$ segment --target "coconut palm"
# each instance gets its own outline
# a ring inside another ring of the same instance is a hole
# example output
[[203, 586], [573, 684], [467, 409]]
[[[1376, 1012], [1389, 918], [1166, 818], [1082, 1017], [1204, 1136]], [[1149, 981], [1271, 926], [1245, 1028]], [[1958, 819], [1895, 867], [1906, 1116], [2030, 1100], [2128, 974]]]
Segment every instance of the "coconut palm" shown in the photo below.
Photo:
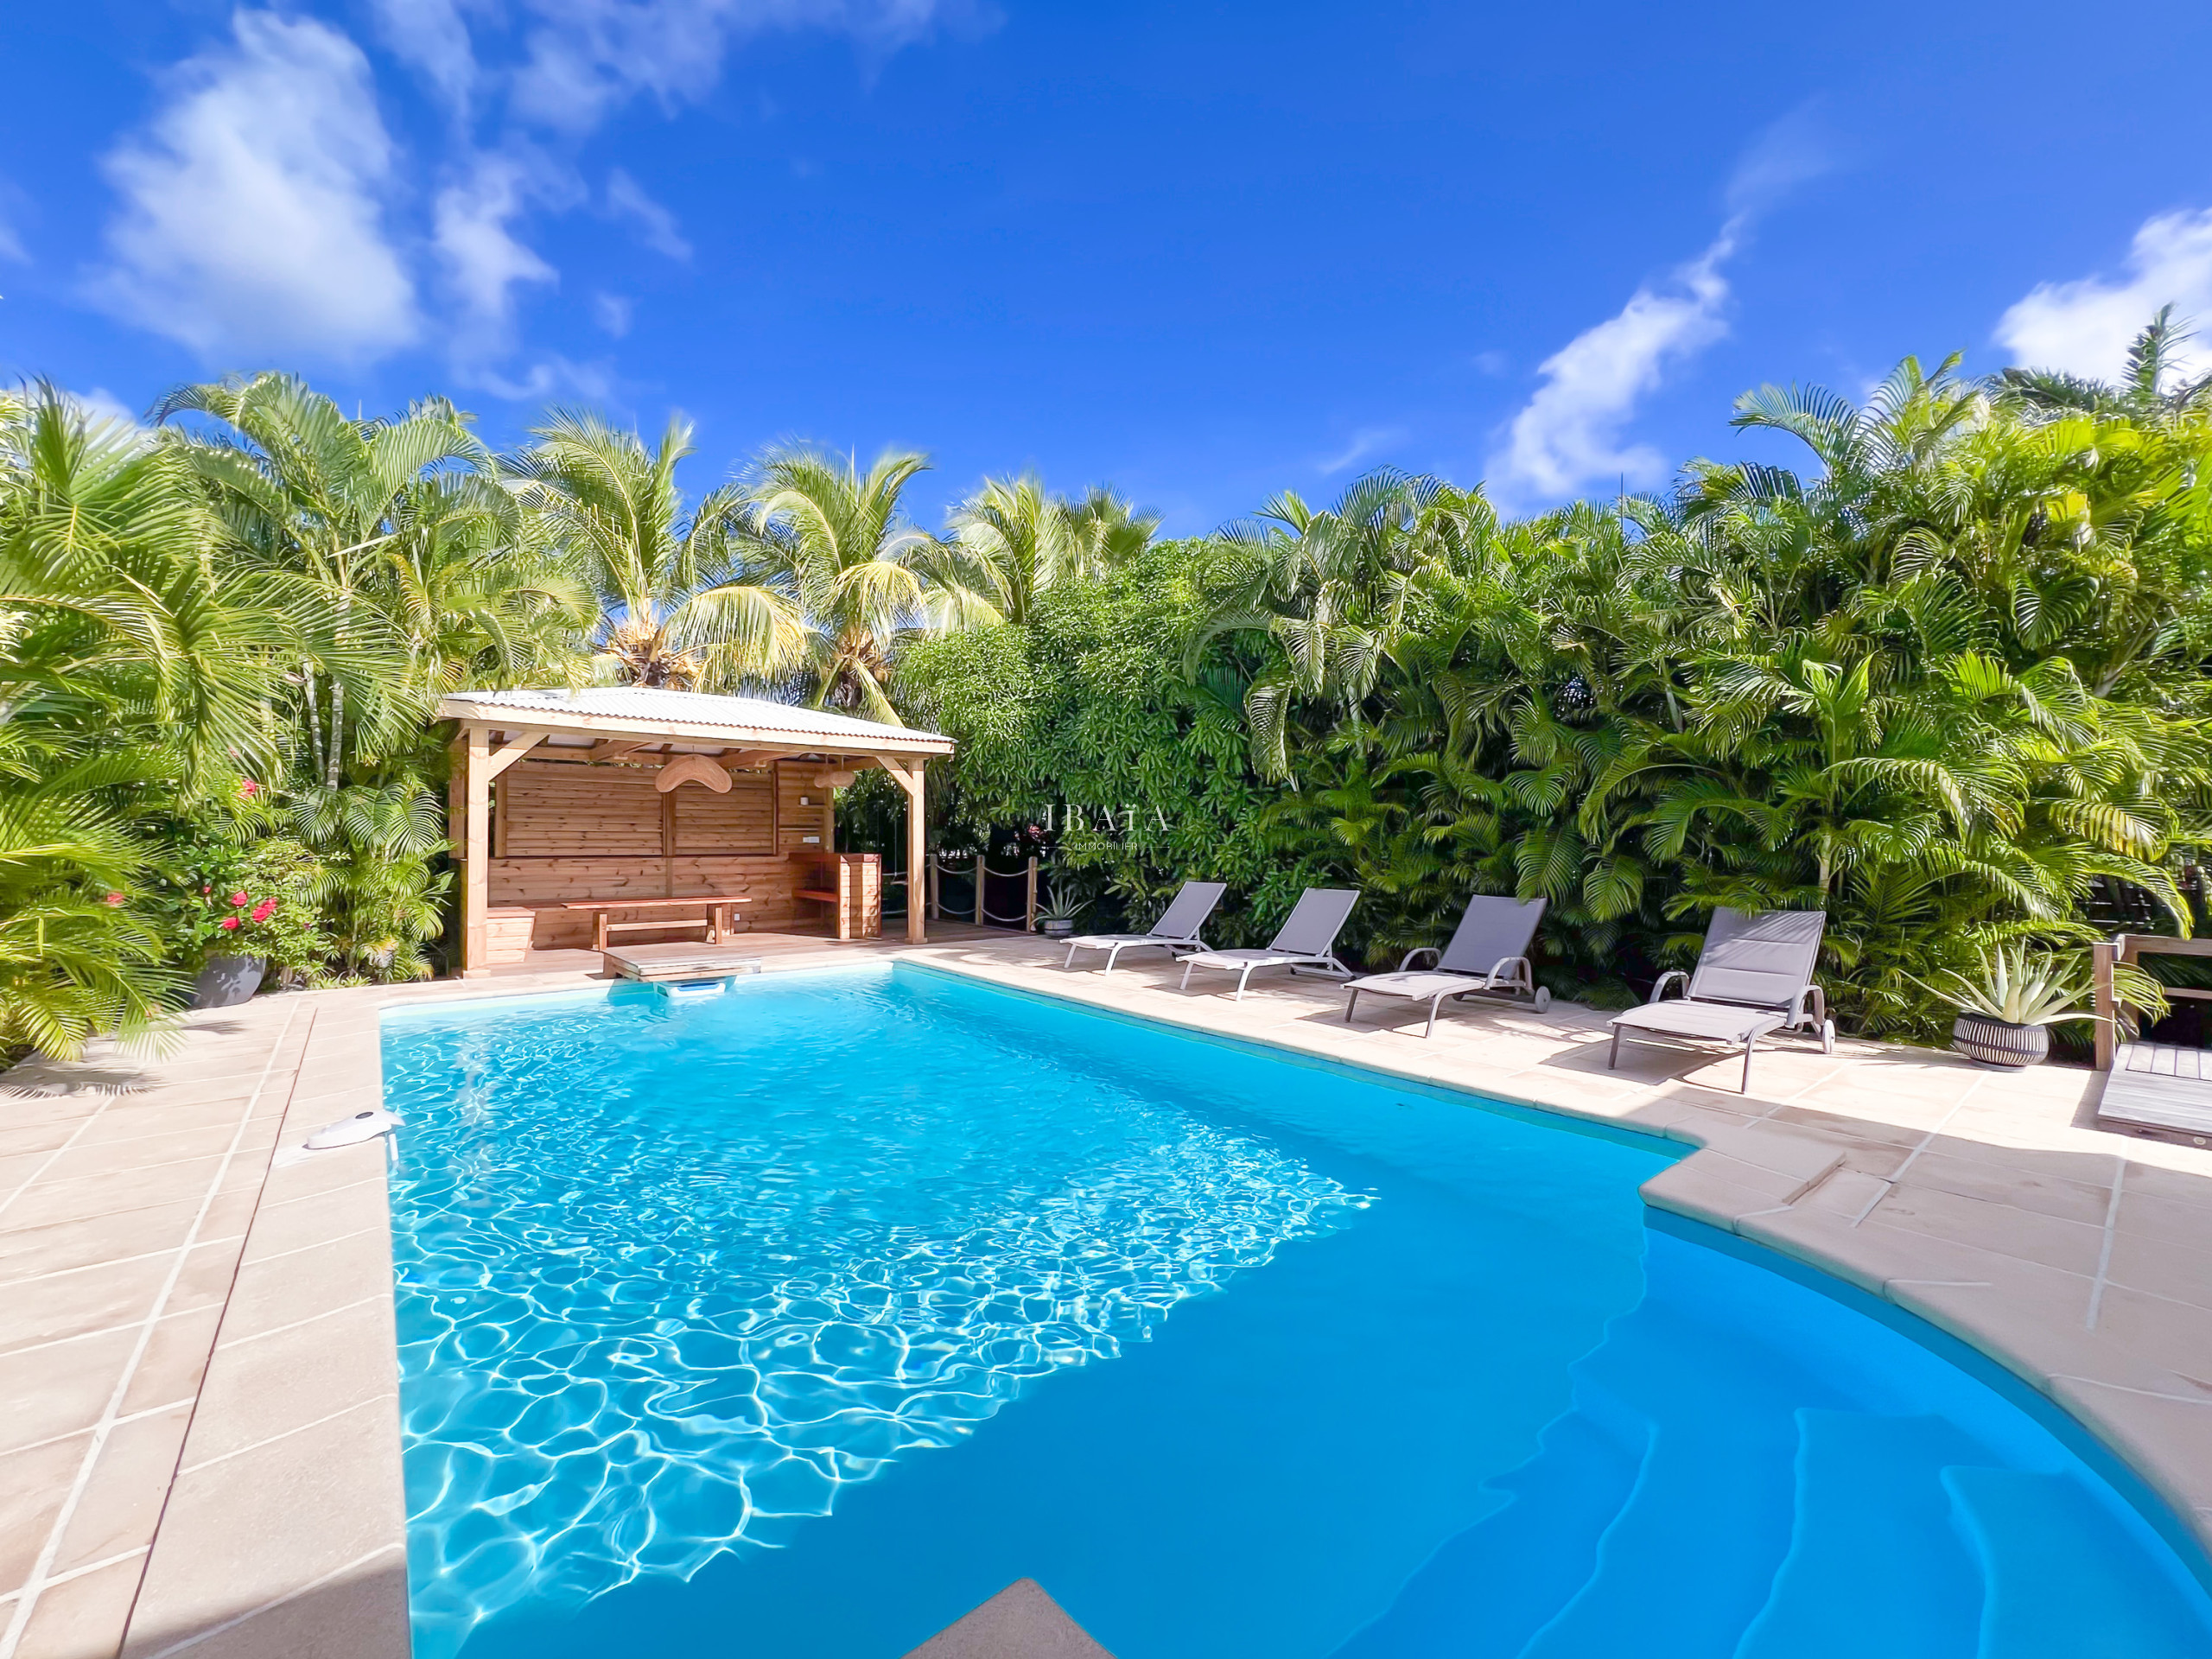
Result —
[[801, 613], [787, 590], [749, 574], [757, 550], [743, 523], [744, 493], [731, 486], [711, 491], [694, 506], [686, 502], [677, 479], [677, 467], [693, 450], [690, 423], [672, 417], [654, 447], [587, 411], [556, 410], [509, 466], [558, 543], [581, 562], [584, 578], [597, 594], [600, 615], [590, 639], [595, 677], [624, 683], [720, 690], [786, 676], [805, 659]]
[[[314, 775], [322, 788], [339, 789], [355, 751], [369, 757], [412, 743], [435, 688], [406, 673], [404, 640], [381, 603], [391, 554], [414, 494], [442, 474], [490, 470], [493, 458], [458, 410], [443, 398], [423, 399], [395, 420], [353, 418], [295, 376], [266, 374], [179, 388], [156, 407], [155, 419], [168, 427], [163, 438], [199, 474], [237, 539], [266, 568], [303, 578], [331, 601], [330, 622], [301, 658], [299, 709]], [[188, 414], [206, 416], [213, 427], [168, 424]]]
[[929, 464], [922, 454], [888, 449], [863, 474], [855, 461], [805, 446], [785, 446], [766, 451], [747, 473], [737, 518], [743, 531], [741, 579], [777, 598], [798, 632], [798, 649], [786, 662], [810, 706], [845, 708], [869, 719], [902, 724], [886, 690], [893, 664], [904, 643], [941, 625], [932, 614], [933, 584], [928, 572], [945, 567], [944, 546], [906, 521], [899, 503], [906, 486]]
[[1052, 495], [1033, 472], [1011, 480], [988, 480], [949, 514], [949, 539], [925, 552], [923, 566], [934, 585], [942, 621], [956, 626], [995, 620], [1025, 626], [1033, 620], [1036, 601], [1052, 584], [1096, 576], [1130, 561], [1148, 546], [1159, 522], [1157, 516], [1135, 511], [1125, 499], [1100, 486], [1078, 500]]

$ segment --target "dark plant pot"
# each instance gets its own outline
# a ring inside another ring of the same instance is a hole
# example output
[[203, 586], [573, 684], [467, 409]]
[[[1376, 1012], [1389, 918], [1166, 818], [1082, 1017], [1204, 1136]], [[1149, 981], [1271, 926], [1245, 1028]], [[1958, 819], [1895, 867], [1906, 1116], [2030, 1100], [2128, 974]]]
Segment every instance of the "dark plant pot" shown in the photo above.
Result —
[[247, 1002], [258, 989], [265, 971], [265, 959], [260, 957], [219, 956], [208, 957], [194, 982], [192, 1007], [196, 1009], [224, 1008]]
[[1047, 918], [1041, 921], [1039, 925], [1042, 932], [1047, 937], [1058, 939], [1066, 938], [1073, 933], [1075, 924], [1073, 918]]
[[1975, 1013], [1960, 1012], [1953, 1028], [1953, 1048], [1977, 1063], [2006, 1068], [2021, 1068], [2043, 1062], [2050, 1048], [2048, 1027], [2037, 1025], [2016, 1025]]

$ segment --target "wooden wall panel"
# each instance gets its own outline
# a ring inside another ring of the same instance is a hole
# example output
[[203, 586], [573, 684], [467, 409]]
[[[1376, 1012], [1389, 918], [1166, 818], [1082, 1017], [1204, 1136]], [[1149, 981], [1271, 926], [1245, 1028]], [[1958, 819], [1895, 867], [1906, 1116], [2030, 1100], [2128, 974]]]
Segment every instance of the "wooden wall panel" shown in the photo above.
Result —
[[707, 854], [772, 855], [776, 849], [777, 804], [774, 779], [766, 771], [732, 772], [732, 787], [722, 795], [695, 784], [682, 785], [671, 793], [675, 806], [675, 850], [678, 855]]
[[777, 764], [779, 820], [778, 845], [784, 851], [819, 855], [831, 850], [821, 843], [824, 814], [823, 804], [830, 791], [812, 780], [826, 769], [822, 761], [785, 762]]
[[510, 768], [499, 779], [502, 852], [505, 857], [659, 855], [662, 851], [662, 799], [654, 787], [655, 772], [645, 769], [523, 760]]

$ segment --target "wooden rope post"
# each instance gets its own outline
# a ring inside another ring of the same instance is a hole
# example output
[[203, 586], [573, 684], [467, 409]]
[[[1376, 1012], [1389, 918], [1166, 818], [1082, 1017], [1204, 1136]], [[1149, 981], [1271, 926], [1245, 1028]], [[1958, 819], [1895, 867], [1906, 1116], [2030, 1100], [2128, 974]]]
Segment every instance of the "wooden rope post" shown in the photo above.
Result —
[[979, 852], [976, 857], [975, 874], [975, 925], [980, 927], [985, 925], [984, 893], [986, 867], [984, 852]]
[[1033, 855], [1028, 860], [1027, 874], [1027, 914], [1026, 931], [1033, 933], [1037, 928], [1039, 860]]
[[2092, 945], [2094, 986], [2094, 1038], [2095, 1070], [2111, 1071], [2115, 1061], [2117, 1007], [2113, 969], [2122, 946], [2117, 942], [2100, 942]]

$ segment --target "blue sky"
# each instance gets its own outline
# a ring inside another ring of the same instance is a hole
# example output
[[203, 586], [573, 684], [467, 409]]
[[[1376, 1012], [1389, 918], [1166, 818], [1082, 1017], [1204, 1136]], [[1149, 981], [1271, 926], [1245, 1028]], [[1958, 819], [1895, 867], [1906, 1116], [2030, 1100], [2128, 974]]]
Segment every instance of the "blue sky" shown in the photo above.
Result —
[[982, 476], [1034, 467], [1058, 488], [1109, 480], [1186, 532], [1206, 530], [1285, 487], [1324, 499], [1376, 463], [1483, 480], [1514, 508], [1662, 482], [1685, 455], [1745, 453], [1726, 423], [1732, 397], [1762, 380], [1821, 382], [1856, 395], [1906, 352], [2110, 372], [2133, 330], [2164, 301], [2212, 324], [2212, 108], [2190, 89], [2212, 49], [2212, 10], [2143, 3], [2124, 17], [2041, 5], [1220, 4], [978, 0], [327, 0], [284, 6], [39, 0], [0, 16], [12, 111], [0, 129], [0, 373], [49, 376], [91, 400], [141, 410], [177, 381], [276, 365], [372, 411], [442, 390], [511, 442], [547, 401], [590, 402], [652, 431], [676, 409], [698, 423], [696, 491], [777, 438], [926, 449], [938, 465], [913, 498], [923, 523]]

